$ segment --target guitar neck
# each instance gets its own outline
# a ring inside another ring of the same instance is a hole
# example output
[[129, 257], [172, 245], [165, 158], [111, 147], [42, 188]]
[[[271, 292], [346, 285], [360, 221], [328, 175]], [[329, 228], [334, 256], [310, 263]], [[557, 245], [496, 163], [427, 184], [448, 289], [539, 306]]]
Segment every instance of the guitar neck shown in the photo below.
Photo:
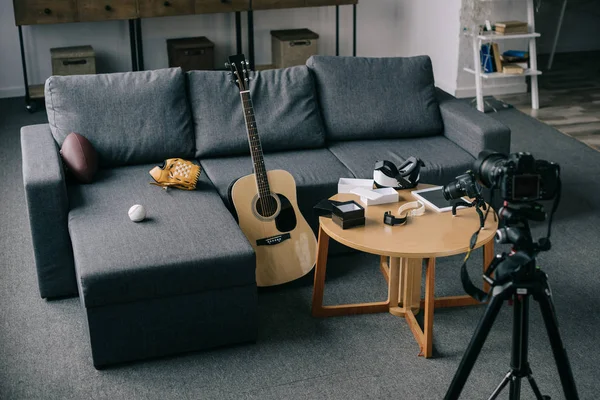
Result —
[[265, 168], [262, 148], [254, 116], [254, 112], [252, 102], [249, 91], [240, 91], [249, 144], [259, 196], [260, 197], [266, 197], [270, 195], [270, 189]]

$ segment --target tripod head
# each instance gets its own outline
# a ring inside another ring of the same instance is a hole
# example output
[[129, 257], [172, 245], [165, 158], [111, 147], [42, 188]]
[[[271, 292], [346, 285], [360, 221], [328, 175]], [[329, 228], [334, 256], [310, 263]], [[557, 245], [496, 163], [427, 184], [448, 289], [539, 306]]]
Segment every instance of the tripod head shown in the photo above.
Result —
[[[551, 247], [549, 237], [542, 238], [537, 242], [533, 240], [529, 224], [530, 220], [542, 222], [546, 220], [546, 214], [542, 205], [535, 202], [517, 203], [505, 201], [503, 206], [498, 213], [505, 226], [498, 229], [495, 238], [496, 242], [502, 244], [513, 244], [510, 254], [504, 253], [497, 256], [487, 270], [485, 278], [492, 286], [501, 285], [509, 281], [518, 282], [524, 282], [534, 278], [536, 267], [535, 256], [541, 251], [548, 251]], [[492, 273], [495, 273], [494, 279], [490, 278]]]
[[549, 237], [542, 238], [537, 242], [533, 241], [528, 220], [542, 222], [546, 220], [546, 213], [543, 206], [539, 203], [535, 202], [527, 203], [513, 203], [505, 201], [503, 206], [498, 213], [505, 226], [498, 229], [495, 238], [496, 242], [500, 244], [513, 244], [513, 251], [524, 251], [532, 256], [542, 251], [548, 251], [551, 247]]

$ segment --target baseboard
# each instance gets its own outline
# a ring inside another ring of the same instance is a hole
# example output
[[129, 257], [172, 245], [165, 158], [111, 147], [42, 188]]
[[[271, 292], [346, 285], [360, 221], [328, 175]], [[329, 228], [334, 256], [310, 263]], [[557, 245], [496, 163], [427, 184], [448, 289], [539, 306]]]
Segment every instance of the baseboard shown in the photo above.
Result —
[[13, 87], [11, 88], [0, 88], [0, 98], [25, 97], [25, 88], [23, 87]]
[[[510, 94], [527, 93], [527, 83], [523, 82], [524, 83], [516, 83], [505, 85], [497, 85], [486, 87], [484, 83], [484, 89], [483, 91], [485, 96], [502, 95]], [[455, 97], [460, 98], [476, 97], [476, 90], [475, 86], [469, 87], [457, 88], [455, 93]]]

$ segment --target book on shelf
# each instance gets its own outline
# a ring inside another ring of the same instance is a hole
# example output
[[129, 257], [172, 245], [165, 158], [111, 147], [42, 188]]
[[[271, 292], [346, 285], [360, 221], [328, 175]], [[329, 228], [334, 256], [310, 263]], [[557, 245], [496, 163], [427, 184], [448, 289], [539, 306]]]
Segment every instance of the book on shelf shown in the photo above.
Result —
[[529, 54], [527, 51], [515, 50], [508, 50], [502, 53], [502, 60], [506, 62], [512, 63], [521, 62], [528, 62], [529, 58]]
[[505, 35], [512, 34], [519, 34], [528, 33], [528, 23], [520, 21], [500, 21], [495, 24], [495, 32], [502, 35], [507, 34]]
[[503, 73], [506, 74], [522, 75], [526, 69], [521, 66], [516, 64], [504, 64], [502, 70]]
[[498, 43], [492, 43], [492, 53], [494, 60], [495, 67], [495, 71], [500, 72], [502, 71], [502, 64], [501, 55], [499, 49]]
[[494, 72], [494, 67], [492, 51], [491, 49], [492, 47], [490, 43], [485, 43], [481, 45], [480, 56], [481, 63], [483, 72], [488, 73]]
[[528, 23], [524, 21], [512, 20], [508, 21], [499, 21], [495, 23], [496, 28], [497, 27], [504, 28], [513, 28], [517, 27], [526, 26], [528, 25]]

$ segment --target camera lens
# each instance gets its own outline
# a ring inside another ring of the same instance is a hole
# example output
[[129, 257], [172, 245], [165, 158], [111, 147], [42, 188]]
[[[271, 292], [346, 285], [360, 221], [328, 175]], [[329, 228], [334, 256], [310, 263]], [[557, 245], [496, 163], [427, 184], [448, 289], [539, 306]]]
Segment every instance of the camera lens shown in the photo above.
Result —
[[443, 186], [442, 191], [444, 198], [448, 201], [459, 198], [463, 195], [463, 191], [459, 181], [455, 181], [453, 182], [452, 182], [447, 185]]
[[504, 165], [507, 157], [501, 153], [497, 153], [483, 150], [479, 155], [478, 158], [475, 162], [474, 167], [477, 179], [485, 186], [489, 188], [493, 186], [495, 182], [498, 168]]
[[507, 233], [506, 228], [500, 228], [496, 231], [495, 240], [496, 242], [500, 244], [508, 243], [508, 237]]

